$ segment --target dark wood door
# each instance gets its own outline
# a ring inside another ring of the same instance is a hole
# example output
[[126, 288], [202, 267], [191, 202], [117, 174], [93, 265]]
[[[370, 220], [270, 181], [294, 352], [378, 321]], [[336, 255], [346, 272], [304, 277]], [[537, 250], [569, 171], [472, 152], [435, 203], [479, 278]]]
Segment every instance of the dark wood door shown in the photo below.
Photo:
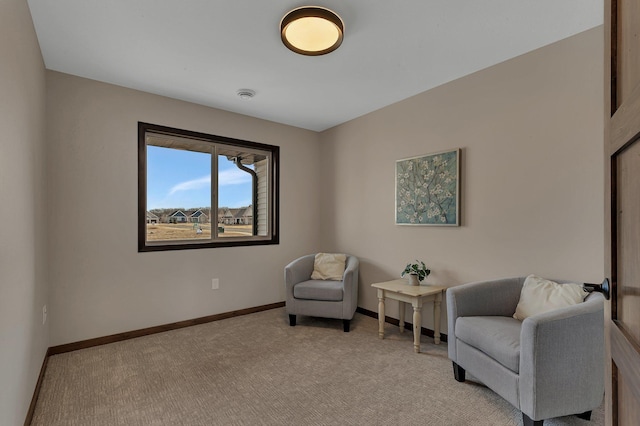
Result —
[[611, 412], [610, 420], [613, 425], [638, 425], [640, 421], [640, 39], [640, 0], [606, 0], [605, 13], [605, 40], [611, 67], [608, 85], [611, 89], [610, 96], [610, 109], [611, 117], [606, 124], [607, 132], [605, 149], [610, 173], [607, 174], [607, 196], [611, 202], [606, 225], [609, 247], [606, 262], [611, 274], [612, 288], [609, 325], [611, 364]]

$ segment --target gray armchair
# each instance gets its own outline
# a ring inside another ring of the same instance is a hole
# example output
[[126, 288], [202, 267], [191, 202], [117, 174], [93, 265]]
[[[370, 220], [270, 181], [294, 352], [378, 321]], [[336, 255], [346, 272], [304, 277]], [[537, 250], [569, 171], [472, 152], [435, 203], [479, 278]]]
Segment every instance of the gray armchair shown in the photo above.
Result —
[[526, 277], [520, 277], [466, 284], [448, 289], [446, 294], [448, 319], [448, 353], [453, 365], [455, 380], [463, 382], [467, 371], [522, 412], [524, 425], [542, 426], [544, 419], [576, 414], [581, 418], [589, 420], [593, 409], [602, 403], [604, 391], [604, 296], [599, 293], [591, 293], [583, 303], [535, 315], [520, 321], [513, 318]]
[[315, 253], [298, 258], [285, 267], [286, 303], [286, 310], [289, 315], [290, 325], [296, 326], [296, 315], [304, 315], [318, 317], [342, 319], [344, 332], [348, 332], [350, 328], [350, 321], [353, 317], [357, 306], [358, 292], [358, 274], [359, 262], [356, 257], [347, 255], [342, 281], [320, 280], [312, 280], [311, 276], [314, 269], [314, 263]]

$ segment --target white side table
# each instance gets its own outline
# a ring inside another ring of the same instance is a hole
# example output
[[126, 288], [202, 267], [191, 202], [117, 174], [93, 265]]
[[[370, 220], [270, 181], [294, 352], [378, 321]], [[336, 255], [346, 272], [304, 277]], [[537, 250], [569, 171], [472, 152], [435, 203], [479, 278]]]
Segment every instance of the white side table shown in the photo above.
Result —
[[404, 313], [405, 311], [403, 303], [408, 303], [412, 305], [413, 313], [414, 352], [419, 353], [420, 349], [421, 321], [421, 309], [425, 300], [433, 300], [434, 306], [434, 344], [440, 344], [440, 323], [441, 303], [446, 287], [434, 285], [430, 285], [410, 286], [405, 279], [398, 279], [396, 280], [372, 284], [372, 287], [376, 288], [379, 302], [378, 307], [379, 331], [379, 338], [384, 339], [385, 309], [385, 298], [400, 301], [399, 318], [400, 333], [404, 331]]

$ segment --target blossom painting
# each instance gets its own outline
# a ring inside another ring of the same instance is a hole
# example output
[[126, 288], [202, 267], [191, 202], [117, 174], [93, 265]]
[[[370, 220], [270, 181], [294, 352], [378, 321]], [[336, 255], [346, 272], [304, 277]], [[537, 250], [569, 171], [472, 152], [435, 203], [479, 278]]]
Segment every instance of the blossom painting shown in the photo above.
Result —
[[409, 158], [396, 161], [396, 203], [395, 210], [396, 224], [405, 225], [434, 225], [459, 226], [459, 165], [460, 149]]

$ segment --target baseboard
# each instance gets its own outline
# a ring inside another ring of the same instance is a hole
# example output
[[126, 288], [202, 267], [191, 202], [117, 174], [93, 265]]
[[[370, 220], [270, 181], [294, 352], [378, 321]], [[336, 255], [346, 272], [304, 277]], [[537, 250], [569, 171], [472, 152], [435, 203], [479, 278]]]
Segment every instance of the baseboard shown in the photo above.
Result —
[[37, 401], [48, 362], [50, 356], [120, 341], [148, 335], [216, 321], [282, 307], [286, 306], [284, 301], [271, 304], [265, 305], [233, 311], [162, 325], [96, 338], [50, 347], [47, 349], [29, 408], [25, 419], [24, 426], [29, 426], [32, 421]]
[[[368, 310], [364, 308], [358, 307], [356, 311], [357, 312], [362, 314], [373, 318], [378, 319], [378, 313], [373, 311]], [[434, 336], [434, 331], [425, 327], [421, 327], [421, 334], [433, 338]], [[385, 322], [399, 327], [399, 320], [385, 315]], [[413, 330], [413, 325], [405, 321], [405, 325], [404, 328], [408, 330]], [[447, 342], [448, 340], [446, 334], [441, 333], [441, 342]]]
[[50, 354], [50, 348], [48, 348], [45, 354], [41, 368], [36, 385], [34, 391], [30, 405], [25, 419], [24, 426], [28, 426], [31, 424], [35, 410], [35, 408], [42, 384], [43, 379]]

